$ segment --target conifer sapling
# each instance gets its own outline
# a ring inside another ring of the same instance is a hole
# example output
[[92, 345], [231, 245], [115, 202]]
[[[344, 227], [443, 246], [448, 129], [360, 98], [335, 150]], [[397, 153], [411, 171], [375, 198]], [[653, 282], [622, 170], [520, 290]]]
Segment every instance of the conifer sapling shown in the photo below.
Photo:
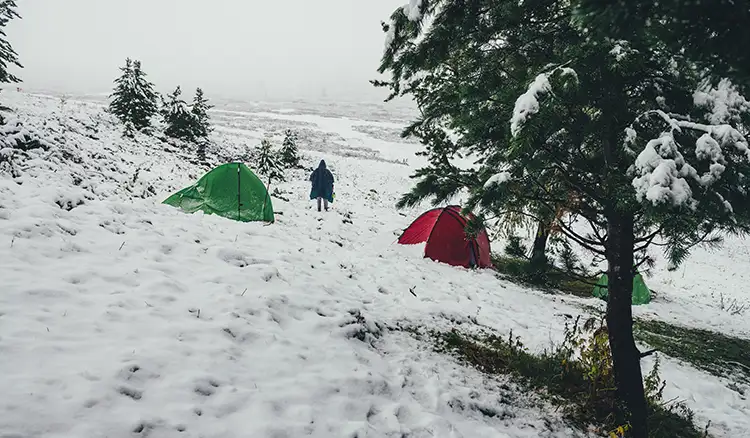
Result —
[[113, 114], [124, 124], [130, 122], [135, 130], [141, 131], [151, 126], [151, 118], [157, 113], [157, 96], [153, 88], [153, 84], [146, 80], [146, 75], [142, 70], [140, 61], [134, 61], [128, 58], [124, 67], [120, 68], [122, 75], [114, 81], [116, 85], [109, 106], [109, 112]]
[[267, 139], [263, 139], [256, 153], [256, 168], [259, 173], [267, 177], [269, 181], [274, 180], [282, 181], [285, 179], [282, 167], [276, 154], [273, 150], [270, 141]]
[[300, 168], [300, 161], [297, 144], [297, 133], [291, 130], [286, 130], [281, 150], [281, 163], [287, 168]]
[[203, 90], [197, 87], [195, 96], [192, 103], [191, 112], [193, 116], [193, 134], [195, 138], [207, 138], [212, 129], [210, 125], [208, 112], [213, 106], [209, 104], [207, 99], [204, 96]]
[[180, 86], [177, 86], [175, 90], [169, 95], [164, 103], [161, 111], [164, 123], [167, 125], [164, 132], [168, 136], [172, 138], [188, 141], [193, 141], [195, 137], [196, 121], [194, 116], [187, 104], [181, 97], [182, 92]]

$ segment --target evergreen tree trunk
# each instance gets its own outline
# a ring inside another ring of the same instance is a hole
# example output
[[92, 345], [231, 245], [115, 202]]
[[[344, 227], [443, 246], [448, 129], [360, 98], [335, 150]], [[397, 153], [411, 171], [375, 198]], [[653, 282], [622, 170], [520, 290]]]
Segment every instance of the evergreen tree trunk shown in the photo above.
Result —
[[632, 216], [616, 212], [612, 212], [607, 215], [609, 236], [607, 244], [608, 278], [608, 289], [607, 322], [614, 369], [614, 374], [618, 397], [624, 404], [628, 412], [632, 438], [648, 438], [647, 409], [640, 360], [640, 352], [636, 346], [633, 334], [632, 305], [633, 265], [634, 225]]
[[531, 260], [532, 264], [546, 263], [546, 249], [549, 236], [549, 229], [548, 224], [543, 221], [538, 222], [537, 230], [533, 244], [531, 255]]

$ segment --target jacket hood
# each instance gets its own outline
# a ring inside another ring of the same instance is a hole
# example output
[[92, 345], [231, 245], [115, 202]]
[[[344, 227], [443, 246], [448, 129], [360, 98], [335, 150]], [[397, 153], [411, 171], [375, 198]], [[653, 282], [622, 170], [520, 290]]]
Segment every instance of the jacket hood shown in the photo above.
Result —
[[326, 169], [326, 164], [324, 160], [321, 160], [318, 167], [320, 169]]

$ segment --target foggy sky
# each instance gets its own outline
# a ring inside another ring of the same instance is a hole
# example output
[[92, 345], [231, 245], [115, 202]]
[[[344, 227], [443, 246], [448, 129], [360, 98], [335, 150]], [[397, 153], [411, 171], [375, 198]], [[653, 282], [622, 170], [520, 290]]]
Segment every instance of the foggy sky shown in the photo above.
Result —
[[167, 92], [179, 84], [187, 91], [201, 85], [209, 96], [275, 100], [299, 98], [312, 99], [325, 95], [329, 98], [351, 100], [378, 100], [384, 93], [373, 88], [367, 81], [378, 77], [377, 70], [384, 43], [380, 20], [386, 21], [392, 11], [407, 0], [24, 0], [17, 2], [22, 19], [12, 21], [7, 28], [8, 37], [25, 68], [14, 72], [23, 80], [21, 88], [74, 93], [108, 93], [126, 57], [141, 60], [149, 79], [154, 82], [158, 91]]

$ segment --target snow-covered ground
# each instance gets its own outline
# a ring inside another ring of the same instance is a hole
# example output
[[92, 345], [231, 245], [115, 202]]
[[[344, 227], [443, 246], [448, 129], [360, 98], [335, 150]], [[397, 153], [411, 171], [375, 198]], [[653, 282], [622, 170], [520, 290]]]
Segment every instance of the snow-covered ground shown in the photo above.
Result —
[[[446, 329], [469, 319], [507, 334], [511, 329], [530, 348], [538, 351], [561, 339], [563, 322], [598, 301], [544, 294], [497, 279], [490, 271], [474, 272], [424, 260], [421, 248], [394, 245], [397, 236], [421, 210], [394, 210], [395, 200], [411, 186], [418, 145], [397, 139], [399, 122], [385, 120], [382, 112], [368, 120], [362, 108], [350, 119], [296, 108], [216, 109], [214, 140], [228, 159], [257, 144], [259, 137], [291, 127], [301, 132], [300, 146], [309, 167], [324, 157], [336, 177], [336, 200], [330, 213], [317, 213], [308, 200], [307, 171], [290, 174], [290, 181], [277, 185], [289, 202], [274, 198], [276, 224], [241, 223], [203, 214], [187, 215], [159, 202], [206, 171], [192, 162], [195, 154], [143, 136], [129, 143], [98, 103], [70, 100], [61, 107], [59, 99], [8, 92], [2, 95], [26, 127], [43, 137], [50, 148], [21, 163], [21, 177], [0, 176], [0, 437], [300, 437], [559, 437], [578, 436], [547, 403], [498, 379], [490, 379], [392, 328], [402, 322]], [[637, 309], [637, 314], [733, 333], [750, 334], [750, 324], [742, 313], [733, 314], [717, 305], [717, 293], [741, 303], [750, 299], [745, 285], [747, 245], [733, 240], [722, 253], [696, 252], [682, 271], [658, 274], [648, 282], [660, 295], [654, 303]], [[723, 381], [670, 358], [663, 358], [663, 377], [669, 382], [664, 396], [684, 398], [702, 423], [711, 419], [716, 436], [741, 437], [750, 427], [750, 403]]]

